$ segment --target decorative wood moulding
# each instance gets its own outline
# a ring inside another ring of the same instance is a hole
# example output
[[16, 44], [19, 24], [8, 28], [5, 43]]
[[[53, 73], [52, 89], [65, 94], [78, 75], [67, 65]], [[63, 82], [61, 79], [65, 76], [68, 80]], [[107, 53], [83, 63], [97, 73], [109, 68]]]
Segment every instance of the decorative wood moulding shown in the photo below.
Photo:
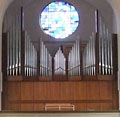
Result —
[[70, 79], [68, 80], [73, 81], [81, 81], [82, 79], [82, 77], [80, 76], [73, 76], [68, 78]]
[[91, 76], [84, 76], [86, 77], [78, 76], [72, 76], [67, 79], [65, 75], [55, 75], [54, 78], [53, 78], [49, 76], [47, 77], [48, 76], [44, 77], [34, 77], [36, 76], [32, 77], [34, 76], [30, 77], [27, 77], [23, 76], [25, 77], [21, 76], [9, 76], [7, 77], [8, 81], [100, 81], [98, 80], [103, 81], [111, 81], [115, 80], [115, 76], [113, 75], [105, 75]]
[[22, 100], [24, 101], [20, 100], [15, 100], [17, 101], [9, 101], [9, 103], [14, 104], [37, 104], [44, 103], [42, 104], [51, 103], [52, 104], [57, 103], [55, 104], [60, 103], [75, 103], [73, 104], [80, 103], [112, 103], [112, 100], [67, 100], [69, 101], [65, 100]]
[[93, 80], [97, 80], [97, 77], [95, 76], [85, 76], [84, 75], [83, 80], [87, 80], [92, 81]]
[[8, 76], [7, 79], [9, 81], [22, 81], [23, 80], [23, 76]]
[[104, 80], [102, 81], [106, 80], [107, 81], [116, 79], [115, 78], [115, 76], [113, 75], [108, 75], [102, 76], [104, 75], [98, 75], [98, 80]]
[[40, 77], [38, 78], [40, 82], [41, 81], [52, 81], [52, 78], [50, 77], [45, 76], [47, 77]]

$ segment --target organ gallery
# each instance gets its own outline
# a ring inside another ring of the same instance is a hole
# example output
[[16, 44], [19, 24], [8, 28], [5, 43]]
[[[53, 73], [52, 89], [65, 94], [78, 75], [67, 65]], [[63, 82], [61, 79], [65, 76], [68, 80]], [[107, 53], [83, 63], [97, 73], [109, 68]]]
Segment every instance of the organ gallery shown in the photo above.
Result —
[[[117, 79], [117, 72], [118, 68], [117, 51], [117, 34], [114, 34], [109, 27], [101, 14], [98, 9], [93, 9], [94, 23], [94, 31], [92, 31], [86, 40], [81, 39], [81, 35], [79, 34], [80, 22], [80, 15], [79, 10], [74, 7], [74, 4], [61, 1], [55, 1], [57, 2], [52, 2], [43, 7], [40, 12], [41, 13], [40, 17], [39, 22], [41, 33], [40, 37], [35, 40], [31, 34], [29, 28], [27, 29], [25, 24], [27, 23], [25, 19], [27, 14], [24, 10], [24, 6], [19, 6], [17, 11], [12, 20], [13, 21], [8, 21], [8, 13], [5, 14], [4, 20], [2, 40], [3, 45], [2, 50], [2, 60], [3, 78], [4, 76], [3, 85], [3, 110], [16, 111], [44, 111], [42, 112], [51, 111], [105, 111], [118, 110], [118, 102]], [[65, 42], [64, 38], [67, 40]]]

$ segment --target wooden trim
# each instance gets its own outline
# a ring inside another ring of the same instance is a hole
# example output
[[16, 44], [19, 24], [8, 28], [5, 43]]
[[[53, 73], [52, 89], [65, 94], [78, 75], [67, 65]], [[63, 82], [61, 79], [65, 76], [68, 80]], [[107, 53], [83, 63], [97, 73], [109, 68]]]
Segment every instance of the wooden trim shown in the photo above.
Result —
[[83, 81], [81, 80], [86, 81], [99, 81], [97, 80], [102, 81], [111, 81], [115, 80], [116, 76], [114, 75], [98, 75], [97, 77], [95, 76], [83, 76], [85, 77], [79, 76], [71, 76], [67, 79], [69, 80], [67, 80], [66, 76], [63, 75], [59, 76], [61, 75], [56, 76], [58, 75], [54, 76], [55, 79], [53, 81], [52, 77], [53, 76], [40, 77], [42, 76], [37, 77], [39, 76], [28, 76], [30, 77], [24, 76], [7, 76], [7, 80], [10, 81], [42, 81], [40, 82], [44, 81], [48, 82], [46, 81], [52, 81], [52, 82], [57, 81], [67, 81], [65, 82], [69, 81], [67, 82], [72, 81], [70, 82], [75, 81]]
[[80, 46], [80, 70], [81, 80], [83, 77], [83, 47]]
[[68, 56], [66, 56], [65, 66], [66, 68], [66, 78], [68, 81]]
[[25, 31], [22, 31], [21, 34], [21, 75], [24, 76], [25, 75], [24, 71], [25, 72], [24, 68], [25, 62]]
[[117, 34], [112, 34], [112, 42], [113, 46], [112, 44], [113, 56], [113, 73], [116, 77], [117, 76], [118, 66], [118, 47], [117, 43], [118, 45]]
[[2, 33], [2, 68], [3, 78], [6, 79], [7, 73], [7, 33]]
[[25, 72], [24, 68], [25, 62], [25, 37], [24, 24], [24, 14], [23, 7], [21, 7], [21, 75], [25, 76], [24, 75], [25, 73], [23, 72]]
[[69, 76], [69, 81], [81, 81], [82, 79], [82, 77], [80, 76], [71, 76], [70, 78]]
[[99, 72], [99, 13], [97, 9], [96, 12], [96, 21], [97, 25], [96, 23], [97, 27], [96, 32], [97, 30], [96, 35], [95, 48], [95, 62], [96, 66], [95, 64], [96, 72], [96, 76], [98, 76]]
[[84, 76], [83, 79], [85, 81], [94, 81], [98, 80], [96, 76]]
[[[112, 87], [113, 85], [112, 92], [112, 96], [113, 100], [112, 105], [113, 103], [113, 109], [119, 109], [119, 97], [118, 84], [116, 80], [112, 82]], [[117, 84], [117, 85], [116, 86], [116, 84]]]
[[67, 81], [66, 75], [54, 75], [54, 81]]
[[21, 33], [24, 29], [24, 10], [22, 6], [21, 9]]
[[113, 75], [98, 75], [98, 80], [107, 81], [111, 81], [115, 79], [115, 76]]
[[99, 72], [99, 33], [96, 33], [96, 37], [95, 46], [95, 64], [96, 72], [96, 76], [98, 76]]
[[25, 104], [29, 103], [30, 104], [35, 103], [33, 104], [38, 103], [36, 104], [41, 103], [45, 103], [43, 104], [50, 103], [112, 103], [112, 100], [75, 100], [77, 101], [73, 100], [24, 100], [10, 101], [10, 100], [7, 102], [12, 103], [21, 104]]
[[52, 77], [48, 77], [50, 76], [46, 77], [40, 77], [38, 78], [40, 82], [41, 81], [52, 81]]
[[54, 63], [55, 65], [54, 61], [54, 57], [52, 57], [52, 80], [54, 80]]
[[37, 57], [37, 75], [39, 78], [40, 74], [40, 49], [41, 51], [40, 46], [40, 39], [38, 40], [38, 44]]
[[28, 76], [24, 76], [22, 77], [24, 82], [25, 80], [27, 82], [28, 81], [32, 81], [33, 82], [34, 81], [38, 81], [38, 77], [32, 76], [26, 77]]
[[22, 76], [8, 76], [7, 79], [9, 81], [22, 81], [23, 80]]

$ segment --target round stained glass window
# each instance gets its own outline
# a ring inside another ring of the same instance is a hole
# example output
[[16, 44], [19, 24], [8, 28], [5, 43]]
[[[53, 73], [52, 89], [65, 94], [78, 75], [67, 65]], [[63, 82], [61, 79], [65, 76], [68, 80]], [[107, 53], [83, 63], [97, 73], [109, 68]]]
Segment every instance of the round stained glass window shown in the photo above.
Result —
[[56, 38], [57, 39], [63, 39], [67, 37], [73, 33], [74, 32], [75, 32], [79, 24], [79, 16], [74, 6], [73, 6], [66, 2], [60, 1], [57, 1], [53, 2], [46, 6], [42, 12], [40, 18], [39, 22], [41, 27], [44, 32], [52, 37]]

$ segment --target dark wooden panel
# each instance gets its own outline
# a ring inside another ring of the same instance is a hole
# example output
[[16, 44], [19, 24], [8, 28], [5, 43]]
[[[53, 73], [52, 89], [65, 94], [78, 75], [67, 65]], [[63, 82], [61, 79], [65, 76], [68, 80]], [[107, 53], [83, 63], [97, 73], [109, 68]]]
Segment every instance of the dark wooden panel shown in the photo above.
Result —
[[70, 76], [68, 80], [71, 81], [81, 81], [82, 79], [82, 77], [80, 76], [71, 76], [71, 78]]
[[77, 84], [76, 86], [77, 82], [69, 82], [69, 83], [68, 87], [67, 87], [69, 91], [69, 95], [68, 99], [71, 100], [75, 100], [76, 94], [76, 88]]
[[38, 103], [40, 104], [34, 104], [34, 111], [44, 111], [45, 109], [45, 105], [42, 103]]
[[56, 87], [54, 87], [52, 82], [47, 82], [46, 85], [47, 94], [46, 95], [46, 100], [50, 100], [54, 99], [55, 95], [54, 97], [54, 89], [52, 89]]
[[[18, 82], [9, 81], [7, 85], [7, 81], [4, 86], [3, 99], [4, 97], [3, 104], [4, 110], [20, 110], [20, 104], [21, 106], [21, 110], [30, 111], [43, 111], [44, 109], [44, 104], [47, 103], [70, 103], [75, 105], [76, 111], [93, 110], [105, 110], [118, 109], [118, 104], [117, 85], [116, 87], [117, 82], [115, 80], [113, 84], [113, 81], [78, 81], [80, 82], [72, 81], [65, 81], [61, 82], [56, 81], [50, 82], [46, 81], [42, 82], [32, 82], [28, 81], [24, 82], [16, 81]], [[8, 88], [8, 93], [7, 91]]]
[[7, 54], [7, 33], [2, 33], [2, 46], [3, 44], [2, 49], [2, 71], [4, 79], [5, 81], [7, 74], [7, 57], [8, 59]]
[[34, 109], [34, 104], [21, 104], [21, 111], [33, 111]]
[[6, 77], [9, 79], [6, 80], [13, 82], [11, 81], [15, 82], [19, 82], [23, 80], [23, 77], [21, 76], [10, 76]]
[[100, 86], [99, 82], [95, 81], [87, 81], [87, 86], [86, 84], [87, 90], [87, 100], [99, 100], [100, 98]]
[[66, 75], [54, 75], [54, 81], [66, 81], [67, 80]]
[[116, 110], [120, 109], [119, 108], [119, 94], [118, 89], [117, 80], [115, 81], [113, 81], [113, 94], [112, 92], [113, 96], [113, 108]]
[[60, 83], [58, 82], [48, 82], [47, 85], [47, 90], [46, 88], [47, 92], [47, 95], [46, 96], [47, 100], [60, 100]]
[[33, 82], [22, 82], [21, 85], [21, 100], [33, 100], [34, 94], [33, 96], [33, 91], [34, 87]]
[[8, 106], [8, 110], [16, 111], [20, 111], [21, 109], [21, 104], [17, 104], [9, 103]]
[[[71, 98], [69, 97], [73, 95], [74, 94], [70, 94], [71, 90], [71, 86], [69, 85], [70, 83], [65, 82], [61, 82], [60, 85], [60, 100], [69, 100]], [[74, 88], [74, 87], [73, 86], [73, 88]]]
[[100, 110], [100, 103], [87, 103], [87, 110], [90, 111], [96, 111]]
[[[86, 82], [76, 82], [74, 83], [75, 87], [75, 92], [74, 90], [75, 94], [74, 92], [75, 96], [74, 94], [74, 100], [86, 100], [87, 96], [86, 90], [87, 92]], [[72, 89], [72, 84], [71, 87]]]
[[103, 100], [112, 100], [112, 82], [108, 81], [109, 82], [104, 81], [100, 81], [100, 99]]
[[16, 101], [21, 99], [21, 83], [19, 82], [9, 82], [8, 85], [8, 101], [14, 101], [12, 100]]
[[85, 103], [76, 103], [74, 104], [75, 106], [75, 111], [86, 111], [87, 107], [87, 104]]
[[56, 100], [60, 100], [60, 82], [54, 82], [52, 83], [53, 87], [52, 86], [53, 90], [52, 89], [53, 92], [53, 97], [52, 98]]
[[113, 110], [112, 103], [101, 103], [100, 106], [101, 111], [107, 111], [110, 110], [108, 111]]
[[113, 75], [98, 75], [98, 80], [105, 81], [111, 81], [115, 79], [115, 76]]
[[46, 82], [35, 82], [34, 85], [34, 100], [46, 100], [46, 90], [49, 90], [47, 89], [46, 88]]
[[3, 82], [3, 87], [2, 100], [2, 110], [7, 110], [8, 108], [8, 89], [7, 91], [8, 87], [7, 83], [8, 84], [7, 82]]

